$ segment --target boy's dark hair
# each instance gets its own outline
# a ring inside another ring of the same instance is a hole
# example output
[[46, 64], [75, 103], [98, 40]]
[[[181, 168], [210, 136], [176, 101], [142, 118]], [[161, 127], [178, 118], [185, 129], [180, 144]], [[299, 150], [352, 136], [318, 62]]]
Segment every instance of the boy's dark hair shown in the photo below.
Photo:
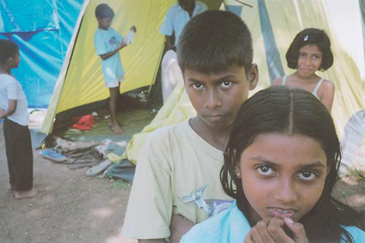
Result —
[[298, 33], [291, 44], [286, 54], [286, 58], [288, 67], [292, 69], [296, 69], [298, 61], [299, 53], [300, 48], [306, 45], [316, 45], [322, 53], [323, 55], [321, 66], [318, 69], [322, 71], [326, 70], [332, 66], [334, 60], [333, 55], [331, 49], [331, 43], [329, 38], [326, 33], [322, 30], [317, 29], [313, 28], [307, 28]]
[[203, 73], [218, 73], [225, 70], [232, 65], [237, 65], [245, 68], [247, 74], [251, 67], [253, 57], [253, 53], [251, 33], [241, 18], [230, 12], [215, 10], [208, 10], [192, 18], [185, 27], [179, 39], [177, 49], [178, 63], [183, 73], [187, 69]]
[[96, 18], [105, 18], [110, 17], [108, 18], [113, 18], [115, 14], [114, 15], [114, 11], [110, 8], [110, 6], [104, 3], [98, 5], [95, 10], [95, 14]]
[[15, 55], [18, 51], [18, 47], [16, 43], [12, 41], [3, 39], [0, 39], [0, 54], [1, 52], [0, 59], [0, 65], [3, 65], [10, 57], [14, 57]]
[[325, 180], [324, 190], [319, 200], [309, 213], [299, 220], [304, 226], [309, 242], [340, 242], [341, 235], [344, 234], [347, 240], [351, 242], [351, 237], [349, 233], [340, 226], [359, 225], [360, 217], [356, 211], [350, 207], [341, 203], [332, 197], [332, 191], [338, 177], [338, 170], [341, 157], [340, 145], [332, 118], [325, 106], [314, 96], [310, 92], [300, 89], [290, 89], [284, 86], [275, 86], [258, 92], [243, 104], [238, 113], [224, 154], [225, 158], [224, 164], [221, 171], [220, 177], [223, 188], [226, 193], [237, 200], [237, 205], [242, 212], [247, 216], [250, 205], [243, 191], [241, 179], [236, 176], [236, 169], [239, 165], [242, 152], [248, 147], [259, 134], [268, 133], [295, 134], [300, 134], [312, 138], [320, 143], [327, 157], [327, 165], [330, 170]]

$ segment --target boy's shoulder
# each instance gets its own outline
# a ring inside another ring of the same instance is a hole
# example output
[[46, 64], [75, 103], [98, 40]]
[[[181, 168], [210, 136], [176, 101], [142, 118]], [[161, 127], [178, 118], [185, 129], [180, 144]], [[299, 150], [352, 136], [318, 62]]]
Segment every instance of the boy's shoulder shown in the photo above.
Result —
[[188, 120], [180, 123], [166, 126], [159, 128], [155, 130], [149, 135], [149, 139], [151, 140], [155, 140], [164, 139], [168, 137], [180, 136], [179, 135], [179, 134], [188, 132], [190, 127]]

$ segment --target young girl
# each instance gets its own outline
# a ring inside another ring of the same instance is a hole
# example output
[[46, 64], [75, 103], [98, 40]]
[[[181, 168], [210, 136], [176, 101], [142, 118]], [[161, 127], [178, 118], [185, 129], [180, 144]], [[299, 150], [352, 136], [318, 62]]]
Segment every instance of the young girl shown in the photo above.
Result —
[[318, 29], [310, 28], [302, 31], [297, 34], [289, 48], [286, 54], [286, 58], [289, 68], [297, 70], [293, 74], [274, 80], [272, 84], [274, 86], [281, 85], [291, 87], [300, 88], [312, 92], [325, 106], [330, 112], [331, 110], [334, 98], [335, 86], [333, 82], [322, 78], [315, 73], [319, 70], [324, 71], [331, 67], [333, 63], [333, 55], [330, 48], [331, 44], [330, 40], [324, 31]]
[[33, 158], [30, 133], [28, 128], [29, 116], [27, 111], [28, 107], [26, 97], [20, 83], [15, 78], [12, 74], [11, 70], [18, 67], [20, 61], [19, 56], [19, 51], [17, 45], [12, 41], [0, 39], [0, 44], [0, 119], [4, 119], [3, 129], [5, 141], [5, 145], [8, 164], [10, 185], [10, 190], [14, 191], [14, 196], [18, 199], [34, 197], [37, 193], [33, 186]]
[[182, 242], [285, 242], [365, 242], [365, 233], [357, 227], [360, 223], [360, 214], [350, 207], [338, 201], [332, 197], [332, 191], [338, 176], [338, 169], [341, 157], [340, 146], [331, 115], [319, 100], [303, 89], [289, 89], [285, 87], [271, 87], [256, 94], [244, 103], [238, 114], [225, 151], [225, 162], [221, 172], [221, 181], [223, 188], [228, 195], [236, 199], [230, 208], [197, 225], [183, 237]]

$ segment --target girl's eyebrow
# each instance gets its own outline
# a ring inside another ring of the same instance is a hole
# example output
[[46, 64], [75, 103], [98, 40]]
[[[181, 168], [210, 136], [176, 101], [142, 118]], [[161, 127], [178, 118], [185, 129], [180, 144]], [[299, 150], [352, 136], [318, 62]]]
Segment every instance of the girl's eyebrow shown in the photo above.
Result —
[[[276, 168], [274, 167], [278, 167], [282, 166], [274, 162], [270, 161], [267, 159], [261, 156], [257, 156], [257, 157], [250, 158], [253, 160], [257, 160], [266, 164], [270, 166]], [[326, 165], [319, 161], [317, 161], [312, 163], [299, 165], [299, 167], [303, 168], [307, 168], [320, 167], [326, 168]]]

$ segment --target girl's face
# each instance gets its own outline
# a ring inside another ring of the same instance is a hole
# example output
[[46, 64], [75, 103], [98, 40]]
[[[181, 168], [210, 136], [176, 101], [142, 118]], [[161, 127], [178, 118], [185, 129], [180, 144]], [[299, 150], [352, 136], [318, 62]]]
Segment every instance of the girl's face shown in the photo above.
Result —
[[288, 217], [296, 221], [300, 219], [312, 209], [319, 199], [323, 191], [328, 169], [326, 155], [319, 142], [306, 136], [297, 134], [293, 135], [274, 133], [259, 134], [254, 140], [243, 152], [240, 159], [240, 168], [243, 190], [251, 207], [248, 217], [250, 223], [254, 225], [262, 219], [270, 217], [276, 217], [283, 218]]
[[297, 71], [300, 76], [305, 77], [311, 77], [319, 69], [322, 62], [323, 55], [317, 45], [305, 45], [299, 49], [298, 61], [297, 66]]

